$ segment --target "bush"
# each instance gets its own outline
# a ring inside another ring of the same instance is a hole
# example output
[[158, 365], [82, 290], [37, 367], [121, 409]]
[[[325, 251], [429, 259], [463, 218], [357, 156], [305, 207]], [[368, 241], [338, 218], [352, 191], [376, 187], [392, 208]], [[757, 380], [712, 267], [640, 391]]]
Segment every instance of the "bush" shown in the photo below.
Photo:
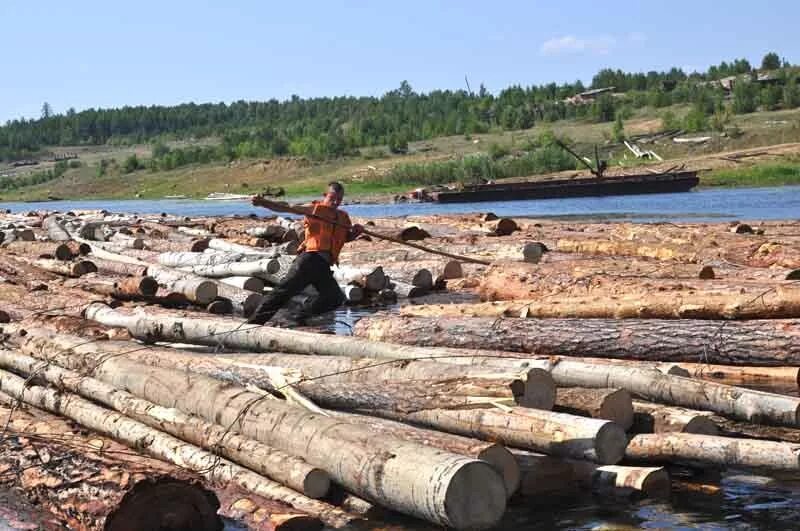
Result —
[[626, 138], [622, 116], [619, 112], [618, 114], [612, 130], [612, 138], [617, 142], [623, 142]]
[[77, 160], [73, 160], [69, 161], [69, 167], [73, 169], [80, 168], [82, 165], [81, 161]]
[[677, 117], [673, 111], [669, 110], [661, 114], [661, 124], [662, 130], [668, 131], [671, 130], [680, 129], [682, 126], [681, 121]]
[[755, 112], [757, 106], [758, 87], [751, 82], [736, 82], [734, 86], [733, 95], [733, 111], [737, 114], [743, 114]]
[[136, 171], [142, 167], [136, 155], [137, 154], [133, 154], [124, 160], [122, 167], [122, 171], [127, 174]]
[[488, 152], [489, 155], [492, 160], [497, 160], [502, 158], [506, 156], [510, 153], [509, 149], [496, 143], [492, 143], [489, 147]]
[[708, 129], [708, 121], [706, 115], [698, 109], [694, 108], [687, 115], [684, 119], [683, 128], [688, 132], [698, 132]]

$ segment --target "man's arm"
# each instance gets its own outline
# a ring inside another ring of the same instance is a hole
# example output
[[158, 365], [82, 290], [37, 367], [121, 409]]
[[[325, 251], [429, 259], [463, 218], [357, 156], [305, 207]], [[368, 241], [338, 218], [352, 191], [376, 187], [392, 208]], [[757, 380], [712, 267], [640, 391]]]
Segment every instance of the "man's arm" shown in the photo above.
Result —
[[348, 233], [346, 241], [349, 242], [354, 240], [363, 233], [364, 229], [363, 225], [357, 224], [353, 224], [348, 231]]
[[252, 198], [252, 203], [254, 206], [258, 206], [266, 208], [275, 212], [290, 213], [296, 213], [306, 215], [314, 213], [310, 207], [298, 205], [292, 206], [285, 202], [275, 201], [257, 195]]

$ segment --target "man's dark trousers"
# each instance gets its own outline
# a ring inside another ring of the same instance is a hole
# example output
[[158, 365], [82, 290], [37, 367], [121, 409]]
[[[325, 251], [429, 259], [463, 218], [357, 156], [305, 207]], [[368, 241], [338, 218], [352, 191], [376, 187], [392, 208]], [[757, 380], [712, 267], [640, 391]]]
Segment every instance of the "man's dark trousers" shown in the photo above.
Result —
[[257, 324], [264, 324], [294, 296], [299, 294], [309, 285], [313, 285], [318, 293], [302, 311], [301, 318], [326, 312], [338, 307], [345, 301], [345, 297], [334, 278], [328, 261], [322, 256], [315, 252], [304, 252], [296, 258], [283, 281], [268, 294], [247, 322]]

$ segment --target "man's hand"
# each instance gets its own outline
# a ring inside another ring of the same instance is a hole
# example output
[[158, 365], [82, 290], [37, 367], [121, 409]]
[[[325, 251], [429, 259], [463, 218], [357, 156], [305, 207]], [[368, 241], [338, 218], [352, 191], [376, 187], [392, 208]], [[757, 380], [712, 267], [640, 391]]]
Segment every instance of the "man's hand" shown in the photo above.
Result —
[[354, 224], [350, 227], [349, 234], [349, 240], [351, 241], [355, 239], [359, 236], [364, 233], [364, 228], [362, 225], [358, 224]]

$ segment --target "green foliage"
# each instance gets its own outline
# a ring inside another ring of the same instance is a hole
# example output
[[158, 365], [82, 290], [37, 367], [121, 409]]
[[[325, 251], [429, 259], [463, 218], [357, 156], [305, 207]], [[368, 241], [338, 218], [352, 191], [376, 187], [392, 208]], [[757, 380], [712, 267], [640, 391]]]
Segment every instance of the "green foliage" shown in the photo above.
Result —
[[0, 191], [9, 191], [45, 183], [56, 179], [62, 176], [68, 170], [68, 165], [66, 161], [60, 161], [55, 164], [54, 169], [34, 173], [21, 177], [0, 177]]
[[757, 107], [758, 92], [758, 88], [755, 83], [744, 81], [739, 81], [735, 83], [733, 91], [733, 111], [737, 114], [742, 114], [751, 113], [755, 111]]
[[593, 121], [600, 123], [614, 120], [616, 112], [616, 104], [613, 96], [606, 94], [601, 94], [592, 104], [590, 113], [592, 117]]
[[712, 130], [719, 132], [724, 132], [732, 118], [730, 110], [727, 106], [719, 106], [718, 108], [709, 120], [709, 124]]
[[800, 184], [800, 162], [786, 162], [777, 164], [768, 164], [745, 168], [724, 170], [716, 170], [702, 177], [702, 184], [712, 186], [775, 186]]
[[775, 70], [781, 68], [781, 62], [780, 58], [777, 53], [770, 52], [763, 57], [761, 65], [761, 69], [766, 70]]
[[497, 160], [507, 156], [510, 152], [508, 148], [497, 143], [491, 143], [488, 150], [489, 157], [493, 160]]
[[123, 163], [122, 168], [123, 173], [131, 173], [143, 167], [136, 155], [137, 154], [133, 154], [127, 157]]
[[761, 89], [759, 99], [762, 107], [766, 110], [776, 110], [780, 105], [783, 94], [781, 87], [774, 85], [770, 85]]
[[701, 110], [695, 107], [685, 116], [683, 123], [683, 128], [688, 132], [700, 132], [708, 129], [708, 120], [706, 114]]
[[623, 121], [622, 114], [618, 113], [613, 127], [612, 134], [613, 139], [617, 142], [623, 142], [626, 138]]
[[101, 159], [101, 160], [97, 168], [97, 177], [102, 177], [106, 175], [108, 169], [109, 163], [110, 162], [106, 159]]
[[80, 168], [82, 165], [81, 161], [77, 160], [72, 160], [70, 161], [69, 162], [69, 168], [76, 169], [76, 168]]
[[524, 176], [575, 168], [574, 158], [556, 146], [550, 145], [545, 147], [538, 148], [519, 157], [508, 157], [496, 160], [487, 155], [468, 156], [458, 160], [424, 163], [411, 163], [398, 165], [381, 178], [385, 184], [409, 185], [433, 185], [454, 182], [473, 183], [481, 179], [485, 180]]
[[661, 126], [662, 130], [666, 131], [678, 129], [682, 126], [681, 122], [678, 118], [673, 111], [669, 110], [662, 113], [661, 117]]
[[800, 88], [797, 83], [796, 76], [792, 76], [783, 88], [782, 101], [783, 108], [788, 109], [792, 109], [800, 107]]
[[398, 154], [404, 154], [408, 152], [408, 139], [403, 135], [399, 133], [393, 133], [390, 137], [388, 143], [388, 147], [391, 153]]
[[159, 143], [154, 144], [151, 153], [151, 157], [155, 159], [164, 157], [166, 155], [170, 152], [170, 148], [165, 144], [161, 142], [157, 142]]

